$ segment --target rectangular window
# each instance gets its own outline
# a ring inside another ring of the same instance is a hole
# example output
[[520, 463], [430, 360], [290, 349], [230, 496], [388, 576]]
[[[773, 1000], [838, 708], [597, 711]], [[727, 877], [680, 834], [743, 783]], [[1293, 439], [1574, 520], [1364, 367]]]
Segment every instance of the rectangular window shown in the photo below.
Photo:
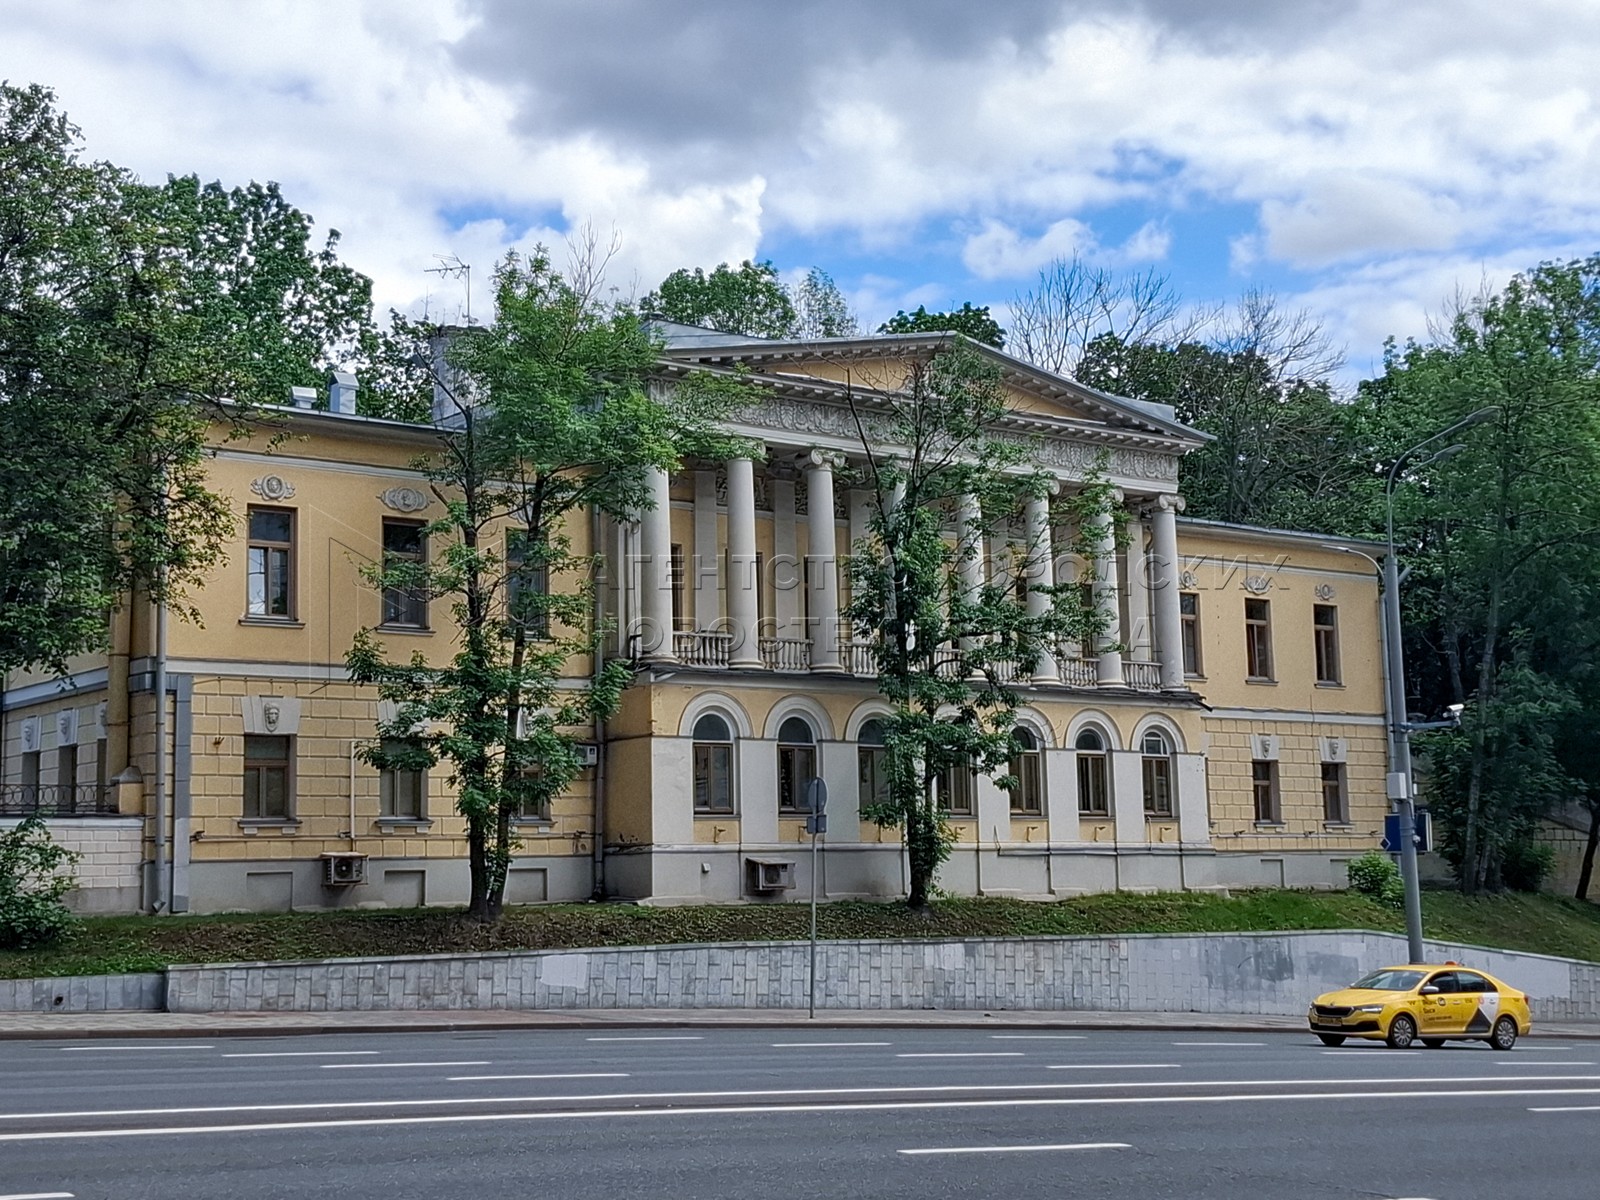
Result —
[[814, 747], [802, 746], [779, 746], [779, 807], [781, 812], [809, 812], [805, 791], [807, 783], [816, 776], [816, 755]]
[[1321, 773], [1324, 807], [1324, 820], [1331, 823], [1348, 823], [1350, 819], [1345, 763], [1321, 763]]
[[1199, 609], [1199, 595], [1195, 593], [1180, 593], [1180, 608], [1183, 669], [1186, 676], [1199, 676], [1203, 673], [1200, 644]]
[[247, 513], [248, 535], [247, 564], [247, 616], [259, 618], [293, 620], [295, 615], [294, 578], [294, 546], [295, 512], [291, 510], [250, 506]]
[[672, 603], [672, 618], [674, 630], [681, 631], [693, 630], [694, 624], [689, 615], [686, 600], [686, 583], [687, 577], [684, 547], [680, 544], [673, 544], [670, 548], [670, 559], [669, 566]]
[[1247, 677], [1254, 680], [1273, 680], [1270, 620], [1270, 603], [1263, 599], [1245, 599], [1245, 625], [1247, 660]]
[[[380, 817], [402, 820], [423, 820], [425, 815], [426, 772], [420, 769], [385, 769], [380, 772], [379, 786], [380, 794]], [[382, 748], [388, 753], [396, 753], [404, 749], [404, 744], [395, 739], [386, 739]]]
[[291, 816], [291, 740], [288, 736], [272, 735], [246, 735], [244, 739], [244, 768], [243, 817], [248, 820], [288, 820]]
[[104, 738], [97, 740], [96, 749], [96, 776], [95, 783], [98, 797], [104, 801], [108, 793], [110, 785], [108, 753], [108, 741]]
[[1017, 756], [1011, 763], [1011, 772], [1017, 779], [1017, 784], [1010, 792], [1011, 814], [1018, 816], [1043, 816], [1043, 785], [1041, 777], [1041, 755], [1036, 751], [1028, 751]]
[[887, 752], [883, 746], [863, 746], [858, 749], [858, 809], [864, 812], [872, 806], [887, 803], [889, 796], [888, 789], [889, 785]]
[[544, 640], [550, 637], [549, 611], [539, 600], [549, 594], [549, 568], [545, 561], [529, 562], [526, 550], [526, 530], [510, 530], [506, 539], [506, 599], [508, 619], [513, 626], [521, 625], [530, 638]]
[[1332, 605], [1318, 604], [1314, 606], [1314, 628], [1316, 671], [1316, 682], [1326, 684], [1338, 684], [1342, 682], [1339, 657], [1337, 607]]
[[24, 800], [29, 801], [37, 800], [38, 791], [40, 780], [41, 754], [38, 750], [22, 753], [20, 762], [21, 774], [20, 784], [24, 790]]
[[734, 811], [732, 781], [732, 745], [724, 743], [695, 743], [694, 748], [694, 809], [697, 813], [716, 814], [730, 814]]
[[1107, 784], [1107, 760], [1104, 754], [1078, 752], [1077, 759], [1078, 789], [1080, 814], [1086, 816], [1109, 816], [1109, 790]]
[[59, 746], [57, 753], [57, 768], [56, 783], [60, 792], [59, 803], [69, 805], [73, 802], [78, 770], [78, 748], [74, 743]]
[[[382, 531], [384, 563], [386, 569], [426, 563], [426, 539], [422, 522], [384, 518]], [[399, 585], [384, 588], [382, 598], [383, 624], [402, 627], [427, 628], [428, 604], [425, 589], [415, 585]]]
[[1167, 756], [1145, 756], [1142, 761], [1144, 812], [1147, 816], [1169, 818], [1173, 816], [1172, 790], [1172, 759]]
[[1274, 824], [1281, 823], [1281, 814], [1278, 771], [1278, 762], [1269, 760], [1253, 760], [1252, 765], [1252, 784], [1255, 819], [1257, 823]]
[[939, 807], [953, 816], [969, 816], [973, 814], [974, 776], [970, 763], [962, 763], [945, 769], [938, 778], [937, 789]]

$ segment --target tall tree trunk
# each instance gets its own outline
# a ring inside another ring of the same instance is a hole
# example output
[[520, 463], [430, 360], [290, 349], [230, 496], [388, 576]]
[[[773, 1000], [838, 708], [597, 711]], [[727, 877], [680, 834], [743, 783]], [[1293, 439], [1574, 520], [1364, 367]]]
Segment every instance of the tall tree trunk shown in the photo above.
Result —
[[1600, 804], [1592, 803], [1589, 805], [1590, 823], [1585, 849], [1575, 893], [1577, 899], [1586, 900], [1591, 883], [1597, 849], [1600, 849]]
[[908, 861], [908, 906], [919, 911], [928, 907], [933, 880], [938, 866], [937, 843], [938, 834], [936, 801], [933, 794], [933, 780], [924, 783], [924, 793], [908, 811], [905, 832]]
[[1461, 882], [1463, 892], [1471, 896], [1483, 889], [1487, 872], [1485, 868], [1491, 856], [1490, 848], [1483, 846], [1480, 827], [1485, 775], [1487, 768], [1487, 722], [1494, 696], [1496, 657], [1505, 574], [1503, 549], [1506, 533], [1507, 486], [1502, 480], [1499, 515], [1497, 519], [1495, 565], [1489, 578], [1484, 637], [1478, 674], [1478, 719], [1473, 730], [1467, 801], [1467, 811], [1463, 841], [1463, 872]]
[[470, 895], [468, 913], [472, 918], [480, 920], [492, 920], [488, 900], [488, 880], [485, 819], [481, 816], [469, 816], [467, 829], [469, 856]]

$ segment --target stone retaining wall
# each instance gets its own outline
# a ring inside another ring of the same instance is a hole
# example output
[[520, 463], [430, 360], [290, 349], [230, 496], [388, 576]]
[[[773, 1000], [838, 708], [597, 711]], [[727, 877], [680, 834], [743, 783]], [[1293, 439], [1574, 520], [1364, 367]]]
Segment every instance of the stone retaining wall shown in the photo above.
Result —
[[49, 1012], [80, 1013], [126, 1011], [160, 1011], [165, 1003], [166, 977], [160, 973], [7, 980], [0, 979], [0, 1012]]
[[[1346, 985], [1370, 969], [1406, 959], [1404, 938], [1362, 930], [1265, 934], [1137, 935], [1118, 937], [826, 942], [819, 947], [818, 1006], [829, 1009], [1057, 1010], [1158, 1011], [1300, 1015], [1314, 994]], [[175, 967], [167, 970], [165, 1005], [171, 1012], [356, 1011], [455, 1009], [804, 1008], [807, 1001], [807, 944], [786, 942], [699, 945]], [[1535, 1016], [1548, 1019], [1600, 1020], [1600, 964], [1442, 943], [1429, 943], [1430, 959], [1462, 961], [1503, 977], [1533, 995]]]

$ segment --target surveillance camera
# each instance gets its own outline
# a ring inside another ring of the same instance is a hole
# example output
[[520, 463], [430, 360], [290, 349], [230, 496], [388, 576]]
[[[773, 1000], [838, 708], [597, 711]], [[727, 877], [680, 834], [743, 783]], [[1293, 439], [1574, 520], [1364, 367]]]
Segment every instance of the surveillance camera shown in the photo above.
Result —
[[1458, 703], [1447, 706], [1446, 711], [1451, 717], [1458, 718], [1464, 713], [1465, 704]]

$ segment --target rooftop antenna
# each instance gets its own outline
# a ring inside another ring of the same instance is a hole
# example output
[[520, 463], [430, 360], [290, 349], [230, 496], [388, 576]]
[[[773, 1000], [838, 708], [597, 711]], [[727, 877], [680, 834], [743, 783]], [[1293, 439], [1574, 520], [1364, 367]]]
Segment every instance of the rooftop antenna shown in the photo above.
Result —
[[471, 265], [463, 262], [457, 255], [434, 255], [440, 266], [433, 268], [426, 268], [424, 273], [439, 274], [443, 278], [460, 278], [465, 281], [466, 295], [465, 322], [469, 327], [472, 323], [471, 308]]

